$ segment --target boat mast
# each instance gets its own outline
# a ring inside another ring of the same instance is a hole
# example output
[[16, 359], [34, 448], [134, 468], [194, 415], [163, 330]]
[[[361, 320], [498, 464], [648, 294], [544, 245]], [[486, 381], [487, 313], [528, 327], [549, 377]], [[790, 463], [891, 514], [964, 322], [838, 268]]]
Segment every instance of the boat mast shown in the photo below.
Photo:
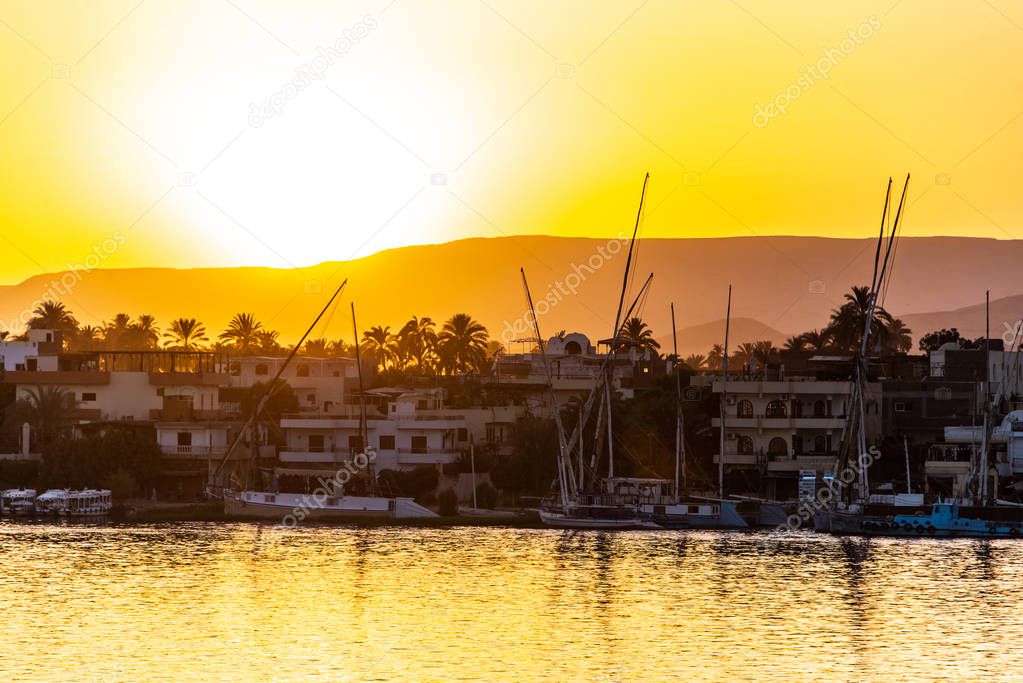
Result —
[[677, 340], [677, 332], [674, 302], [670, 306], [673, 337], [674, 368], [676, 383], [676, 440], [674, 486], [674, 494], [677, 502], [680, 498], [680, 482], [685, 483], [685, 477], [684, 426], [684, 417], [682, 409], [682, 401], [680, 367]]
[[724, 477], [725, 443], [726, 415], [728, 367], [728, 356], [730, 325], [730, 314], [732, 286], [729, 283], [726, 311], [726, 321], [722, 361], [722, 390], [720, 406], [720, 446], [718, 476], [718, 492], [719, 498], [724, 498]]
[[544, 343], [541, 335], [533, 301], [524, 270], [520, 267], [523, 285], [539, 348], [551, 401], [555, 424], [557, 429], [559, 446], [558, 469], [559, 488], [561, 493], [563, 510], [567, 515], [569, 502], [575, 500], [578, 494], [575, 477], [572, 471], [571, 452], [567, 444], [559, 407]]
[[612, 407], [611, 393], [613, 388], [614, 366], [613, 357], [617, 353], [618, 341], [623, 323], [622, 314], [629, 283], [629, 278], [632, 267], [634, 249], [639, 226], [642, 218], [645, 199], [645, 194], [650, 175], [646, 173], [642, 184], [641, 195], [636, 218], [627, 256], [623, 277], [611, 346], [612, 362], [605, 366], [605, 387], [607, 411], [607, 425], [609, 461], [609, 467], [608, 478], [614, 478], [614, 449]]
[[990, 332], [989, 289], [985, 294], [985, 352], [984, 356], [985, 360], [984, 412], [983, 432], [980, 463], [979, 497], [982, 505], [986, 505], [988, 501], [988, 485], [989, 437], [991, 405], [990, 382], [991, 382], [990, 369]]
[[[351, 309], [359, 392], [359, 404], [360, 408], [359, 427], [359, 444], [362, 454], [366, 453], [369, 447], [368, 442], [368, 419], [365, 400], [365, 394], [360, 349], [359, 334], [357, 326], [354, 302], [351, 302]], [[368, 462], [367, 473], [371, 489], [375, 489], [376, 479], [372, 462]]]
[[207, 493], [211, 494], [213, 488], [225, 488], [213, 483], [219, 475], [244, 436], [264, 409], [268, 400], [278, 388], [277, 381], [294, 358], [307, 338], [331, 305], [340, 294], [348, 282], [347, 277], [340, 285], [293, 348], [275, 375], [265, 387], [261, 396], [249, 418], [240, 430], [238, 435], [226, 452], [214, 471], [210, 475], [207, 487]]

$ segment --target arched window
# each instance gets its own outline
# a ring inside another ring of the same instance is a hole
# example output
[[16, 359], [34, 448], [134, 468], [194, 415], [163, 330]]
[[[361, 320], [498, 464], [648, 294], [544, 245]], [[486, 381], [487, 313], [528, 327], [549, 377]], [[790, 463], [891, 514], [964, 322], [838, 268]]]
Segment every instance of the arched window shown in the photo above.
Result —
[[306, 364], [299, 364], [296, 369], [296, 376], [301, 377], [309, 377], [309, 366]]
[[766, 418], [783, 418], [787, 416], [786, 402], [780, 400], [771, 400], [766, 407]]
[[268, 375], [268, 367], [265, 363], [261, 363], [256, 365], [255, 370], [255, 375], [264, 375], [262, 376]]
[[753, 406], [752, 402], [746, 399], [738, 401], [737, 408], [737, 417], [744, 418], [749, 418], [753, 417]]
[[826, 417], [826, 403], [822, 400], [817, 400], [814, 404], [814, 418], [822, 418]]
[[773, 456], [788, 456], [788, 446], [786, 440], [780, 437], [775, 437], [770, 440], [768, 447], [768, 453]]
[[582, 350], [581, 345], [576, 341], [570, 341], [565, 344], [564, 349], [566, 355], [577, 355], [581, 354]]
[[737, 453], [741, 455], [752, 455], [754, 450], [754, 445], [752, 437], [748, 435], [739, 435], [737, 443]]
[[814, 453], [825, 453], [827, 449], [827, 438], [823, 435], [817, 435], [814, 440]]

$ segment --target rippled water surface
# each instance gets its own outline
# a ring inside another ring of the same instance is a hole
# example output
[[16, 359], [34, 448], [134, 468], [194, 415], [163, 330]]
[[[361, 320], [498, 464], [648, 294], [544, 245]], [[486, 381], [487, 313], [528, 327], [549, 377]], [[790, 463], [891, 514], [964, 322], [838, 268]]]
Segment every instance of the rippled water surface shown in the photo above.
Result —
[[701, 532], [569, 532], [505, 529], [281, 529], [248, 525], [189, 524], [139, 527], [21, 525], [0, 522], [0, 671], [2, 680], [65, 681], [361, 681], [365, 680], [770, 681], [1022, 680], [1023, 671], [1023, 541], [861, 540], [802, 534], [781, 536]]

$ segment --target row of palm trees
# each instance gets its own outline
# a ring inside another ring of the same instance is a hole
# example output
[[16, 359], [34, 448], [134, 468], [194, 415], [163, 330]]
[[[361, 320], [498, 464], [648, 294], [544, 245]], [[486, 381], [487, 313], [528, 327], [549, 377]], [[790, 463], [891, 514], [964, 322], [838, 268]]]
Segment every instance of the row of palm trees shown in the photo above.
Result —
[[[828, 326], [790, 337], [782, 346], [785, 351], [800, 352], [852, 354], [860, 349], [866, 320], [869, 313], [870, 301], [869, 287], [854, 286], [851, 291], [845, 295], [843, 304], [832, 312]], [[868, 340], [868, 353], [906, 353], [912, 349], [912, 331], [904, 322], [888, 313], [882, 306], [876, 305]], [[729, 354], [729, 368], [749, 367], [752, 361], [764, 365], [777, 359], [778, 350], [768, 340], [740, 344], [734, 353]], [[708, 354], [694, 354], [683, 360], [691, 370], [721, 370], [724, 351], [721, 345], [714, 345]]]
[[[194, 318], [177, 318], [162, 332], [154, 316], [145, 314], [133, 318], [122, 312], [100, 326], [80, 325], [74, 315], [60, 302], [48, 301], [39, 304], [27, 326], [33, 329], [52, 329], [62, 331], [68, 349], [77, 351], [166, 349], [183, 351], [206, 350], [228, 350], [239, 355], [278, 354], [290, 351], [292, 347], [282, 345], [279, 331], [267, 328], [251, 313], [237, 313], [214, 341], [203, 324]], [[413, 371], [419, 374], [460, 374], [477, 372], [501, 350], [501, 344], [490, 339], [485, 327], [466, 313], [458, 313], [439, 326], [429, 317], [413, 317], [394, 333], [389, 326], [374, 326], [364, 331], [360, 340], [360, 350], [382, 370]], [[354, 356], [354, 345], [340, 339], [321, 338], [307, 340], [299, 352], [312, 356]]]

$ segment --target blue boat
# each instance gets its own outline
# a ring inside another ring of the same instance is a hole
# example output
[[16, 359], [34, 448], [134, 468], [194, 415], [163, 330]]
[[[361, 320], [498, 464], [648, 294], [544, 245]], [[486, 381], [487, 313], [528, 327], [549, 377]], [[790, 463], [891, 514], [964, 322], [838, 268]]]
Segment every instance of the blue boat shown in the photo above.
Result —
[[1017, 538], [1023, 534], [1023, 508], [996, 506], [963, 506], [954, 502], [935, 502], [929, 514], [900, 514], [862, 519], [857, 533], [874, 536], [1000, 538]]

